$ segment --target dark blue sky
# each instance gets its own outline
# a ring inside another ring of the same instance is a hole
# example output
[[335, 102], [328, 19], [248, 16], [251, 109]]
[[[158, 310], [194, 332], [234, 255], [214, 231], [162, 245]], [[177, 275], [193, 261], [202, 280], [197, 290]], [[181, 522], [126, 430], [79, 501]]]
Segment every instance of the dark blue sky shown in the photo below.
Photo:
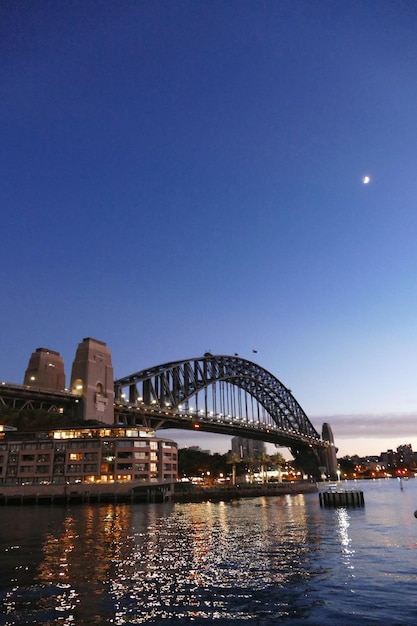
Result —
[[[369, 452], [387, 448], [378, 425], [383, 416], [391, 446], [410, 441], [416, 448], [417, 260], [417, 147], [417, 7], [414, 2], [358, 1], [335, 2], [273, 1], [47, 1], [3, 1], [0, 8], [1, 109], [1, 332], [0, 379], [21, 383], [31, 352], [41, 345], [59, 351], [65, 359], [67, 379], [78, 343], [87, 335], [105, 341], [111, 349], [116, 378], [170, 360], [215, 353], [238, 353], [258, 362], [289, 386], [318, 429], [324, 420], [332, 422], [341, 452], [360, 452], [359, 434]], [[352, 428], [358, 419], [368, 430]], [[372, 177], [368, 186], [361, 183], [364, 175]]]

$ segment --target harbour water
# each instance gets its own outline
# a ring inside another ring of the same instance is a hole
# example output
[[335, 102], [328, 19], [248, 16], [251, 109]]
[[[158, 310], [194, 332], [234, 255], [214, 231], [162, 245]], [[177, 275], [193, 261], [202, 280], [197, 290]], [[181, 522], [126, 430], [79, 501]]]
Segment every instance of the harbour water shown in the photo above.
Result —
[[0, 625], [41, 624], [67, 626], [155, 624], [207, 624], [212, 621], [219, 625], [242, 623], [269, 626], [281, 624], [335, 625], [410, 625], [416, 622], [417, 551], [417, 479], [404, 481], [402, 490], [398, 479], [343, 484], [348, 488], [358, 488], [364, 491], [365, 506], [354, 508], [320, 508], [318, 494], [276, 496], [228, 502], [49, 506], [13, 506], [0, 508]]

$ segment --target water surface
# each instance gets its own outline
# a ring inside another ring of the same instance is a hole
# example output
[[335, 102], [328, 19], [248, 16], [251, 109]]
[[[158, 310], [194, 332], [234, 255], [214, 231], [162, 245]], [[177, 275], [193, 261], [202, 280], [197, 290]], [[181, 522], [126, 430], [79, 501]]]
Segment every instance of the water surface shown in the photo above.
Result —
[[211, 620], [220, 625], [235, 623], [273, 625], [277, 623], [331, 625], [413, 624], [416, 620], [417, 546], [417, 481], [412, 479], [400, 485], [397, 480], [364, 481], [356, 485], [365, 492], [365, 508], [320, 508], [318, 494], [278, 496], [219, 503], [165, 504], [137, 504], [4, 507], [0, 509], [0, 624], [9, 626], [36, 623], [53, 625], [208, 624]]

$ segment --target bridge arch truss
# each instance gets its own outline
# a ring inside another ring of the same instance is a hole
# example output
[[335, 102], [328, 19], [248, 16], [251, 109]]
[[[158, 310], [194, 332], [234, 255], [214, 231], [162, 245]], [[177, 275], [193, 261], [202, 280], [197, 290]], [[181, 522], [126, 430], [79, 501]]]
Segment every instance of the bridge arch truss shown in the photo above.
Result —
[[203, 357], [171, 362], [144, 370], [115, 381], [115, 408], [120, 420], [132, 418], [150, 428], [199, 428], [203, 430], [260, 439], [295, 449], [303, 445], [318, 447], [326, 445], [289, 389], [267, 370], [252, 362], [236, 356], [225, 356], [206, 353]]

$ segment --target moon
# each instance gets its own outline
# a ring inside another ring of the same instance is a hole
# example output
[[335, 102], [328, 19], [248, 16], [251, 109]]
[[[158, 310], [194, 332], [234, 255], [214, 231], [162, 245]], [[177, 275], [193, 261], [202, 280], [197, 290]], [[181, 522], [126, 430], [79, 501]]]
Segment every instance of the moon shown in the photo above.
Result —
[[368, 175], [364, 175], [362, 179], [362, 183], [365, 185], [369, 184], [371, 179], [370, 178]]

